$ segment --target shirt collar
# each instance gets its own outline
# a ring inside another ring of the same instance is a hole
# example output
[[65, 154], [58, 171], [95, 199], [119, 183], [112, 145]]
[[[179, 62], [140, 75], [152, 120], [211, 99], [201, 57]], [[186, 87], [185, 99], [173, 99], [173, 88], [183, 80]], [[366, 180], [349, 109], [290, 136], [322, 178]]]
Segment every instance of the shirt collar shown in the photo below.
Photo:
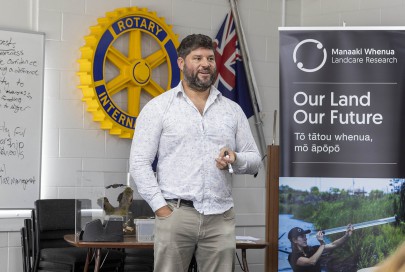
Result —
[[[213, 85], [212, 85], [210, 90], [210, 94], [208, 98], [208, 100], [216, 100], [214, 99], [218, 98], [222, 97], [222, 93]], [[178, 97], [179, 93], [180, 93], [185, 97], [186, 95], [183, 88], [182, 81], [183, 80], [181, 80], [175, 89], [175, 92]]]

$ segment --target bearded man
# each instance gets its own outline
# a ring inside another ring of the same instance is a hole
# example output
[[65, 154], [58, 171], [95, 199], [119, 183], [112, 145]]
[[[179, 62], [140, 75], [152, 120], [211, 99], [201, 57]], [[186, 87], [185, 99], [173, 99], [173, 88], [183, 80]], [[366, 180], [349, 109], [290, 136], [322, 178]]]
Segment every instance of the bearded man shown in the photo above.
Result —
[[[261, 158], [246, 117], [239, 105], [225, 97], [213, 86], [217, 75], [213, 44], [210, 37], [200, 34], [192, 34], [183, 39], [178, 49], [178, 65], [183, 74], [183, 79], [178, 86], [153, 99], [144, 106], [137, 120], [130, 156], [130, 171], [140, 194], [149, 204], [155, 213], [154, 271], [187, 272], [191, 260], [194, 254], [199, 271], [210, 272], [223, 272], [234, 271], [234, 259], [236, 247], [235, 234], [235, 224], [232, 193], [232, 174], [256, 174], [261, 164]], [[151, 167], [156, 155], [158, 159], [156, 176]]]

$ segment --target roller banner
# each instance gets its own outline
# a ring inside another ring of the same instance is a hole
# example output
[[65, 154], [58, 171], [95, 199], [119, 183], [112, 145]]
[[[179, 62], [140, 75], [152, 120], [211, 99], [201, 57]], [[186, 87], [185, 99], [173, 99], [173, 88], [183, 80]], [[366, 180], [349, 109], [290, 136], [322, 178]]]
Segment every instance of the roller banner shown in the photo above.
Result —
[[370, 178], [405, 177], [405, 124], [404, 119], [405, 85], [405, 30], [361, 29], [341, 29], [293, 30], [280, 30], [280, 110], [281, 124], [280, 138], [282, 167], [280, 176], [293, 177], [366, 177]]
[[280, 28], [280, 158], [278, 271], [289, 272], [311, 271], [318, 272], [363, 272], [376, 266], [399, 247], [405, 241], [405, 124], [404, 120], [405, 90], [405, 28], [358, 28], [344, 27], [326, 28]]

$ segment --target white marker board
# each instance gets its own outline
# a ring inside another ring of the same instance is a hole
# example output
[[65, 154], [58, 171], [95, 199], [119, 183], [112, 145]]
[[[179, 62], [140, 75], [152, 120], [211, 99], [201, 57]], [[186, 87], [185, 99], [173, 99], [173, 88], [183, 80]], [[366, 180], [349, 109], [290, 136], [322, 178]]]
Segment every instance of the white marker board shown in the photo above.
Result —
[[35, 200], [39, 198], [40, 190], [41, 157], [42, 143], [42, 114], [44, 70], [44, 45], [45, 37], [44, 33], [15, 31], [15, 30], [0, 29], [0, 209], [27, 208], [33, 208]]

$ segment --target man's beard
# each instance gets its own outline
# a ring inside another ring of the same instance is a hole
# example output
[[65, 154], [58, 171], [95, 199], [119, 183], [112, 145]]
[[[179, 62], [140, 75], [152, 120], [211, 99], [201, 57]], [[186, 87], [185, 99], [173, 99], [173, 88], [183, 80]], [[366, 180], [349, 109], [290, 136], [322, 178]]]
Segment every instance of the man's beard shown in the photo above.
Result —
[[188, 68], [186, 64], [185, 63], [183, 71], [184, 79], [187, 83], [189, 87], [197, 91], [201, 92], [205, 91], [210, 88], [213, 83], [215, 82], [216, 76], [217, 71], [215, 66], [212, 71], [210, 68], [202, 70], [205, 72], [209, 71], [210, 75], [209, 79], [203, 81], [198, 78], [198, 71], [194, 72], [190, 69]]

